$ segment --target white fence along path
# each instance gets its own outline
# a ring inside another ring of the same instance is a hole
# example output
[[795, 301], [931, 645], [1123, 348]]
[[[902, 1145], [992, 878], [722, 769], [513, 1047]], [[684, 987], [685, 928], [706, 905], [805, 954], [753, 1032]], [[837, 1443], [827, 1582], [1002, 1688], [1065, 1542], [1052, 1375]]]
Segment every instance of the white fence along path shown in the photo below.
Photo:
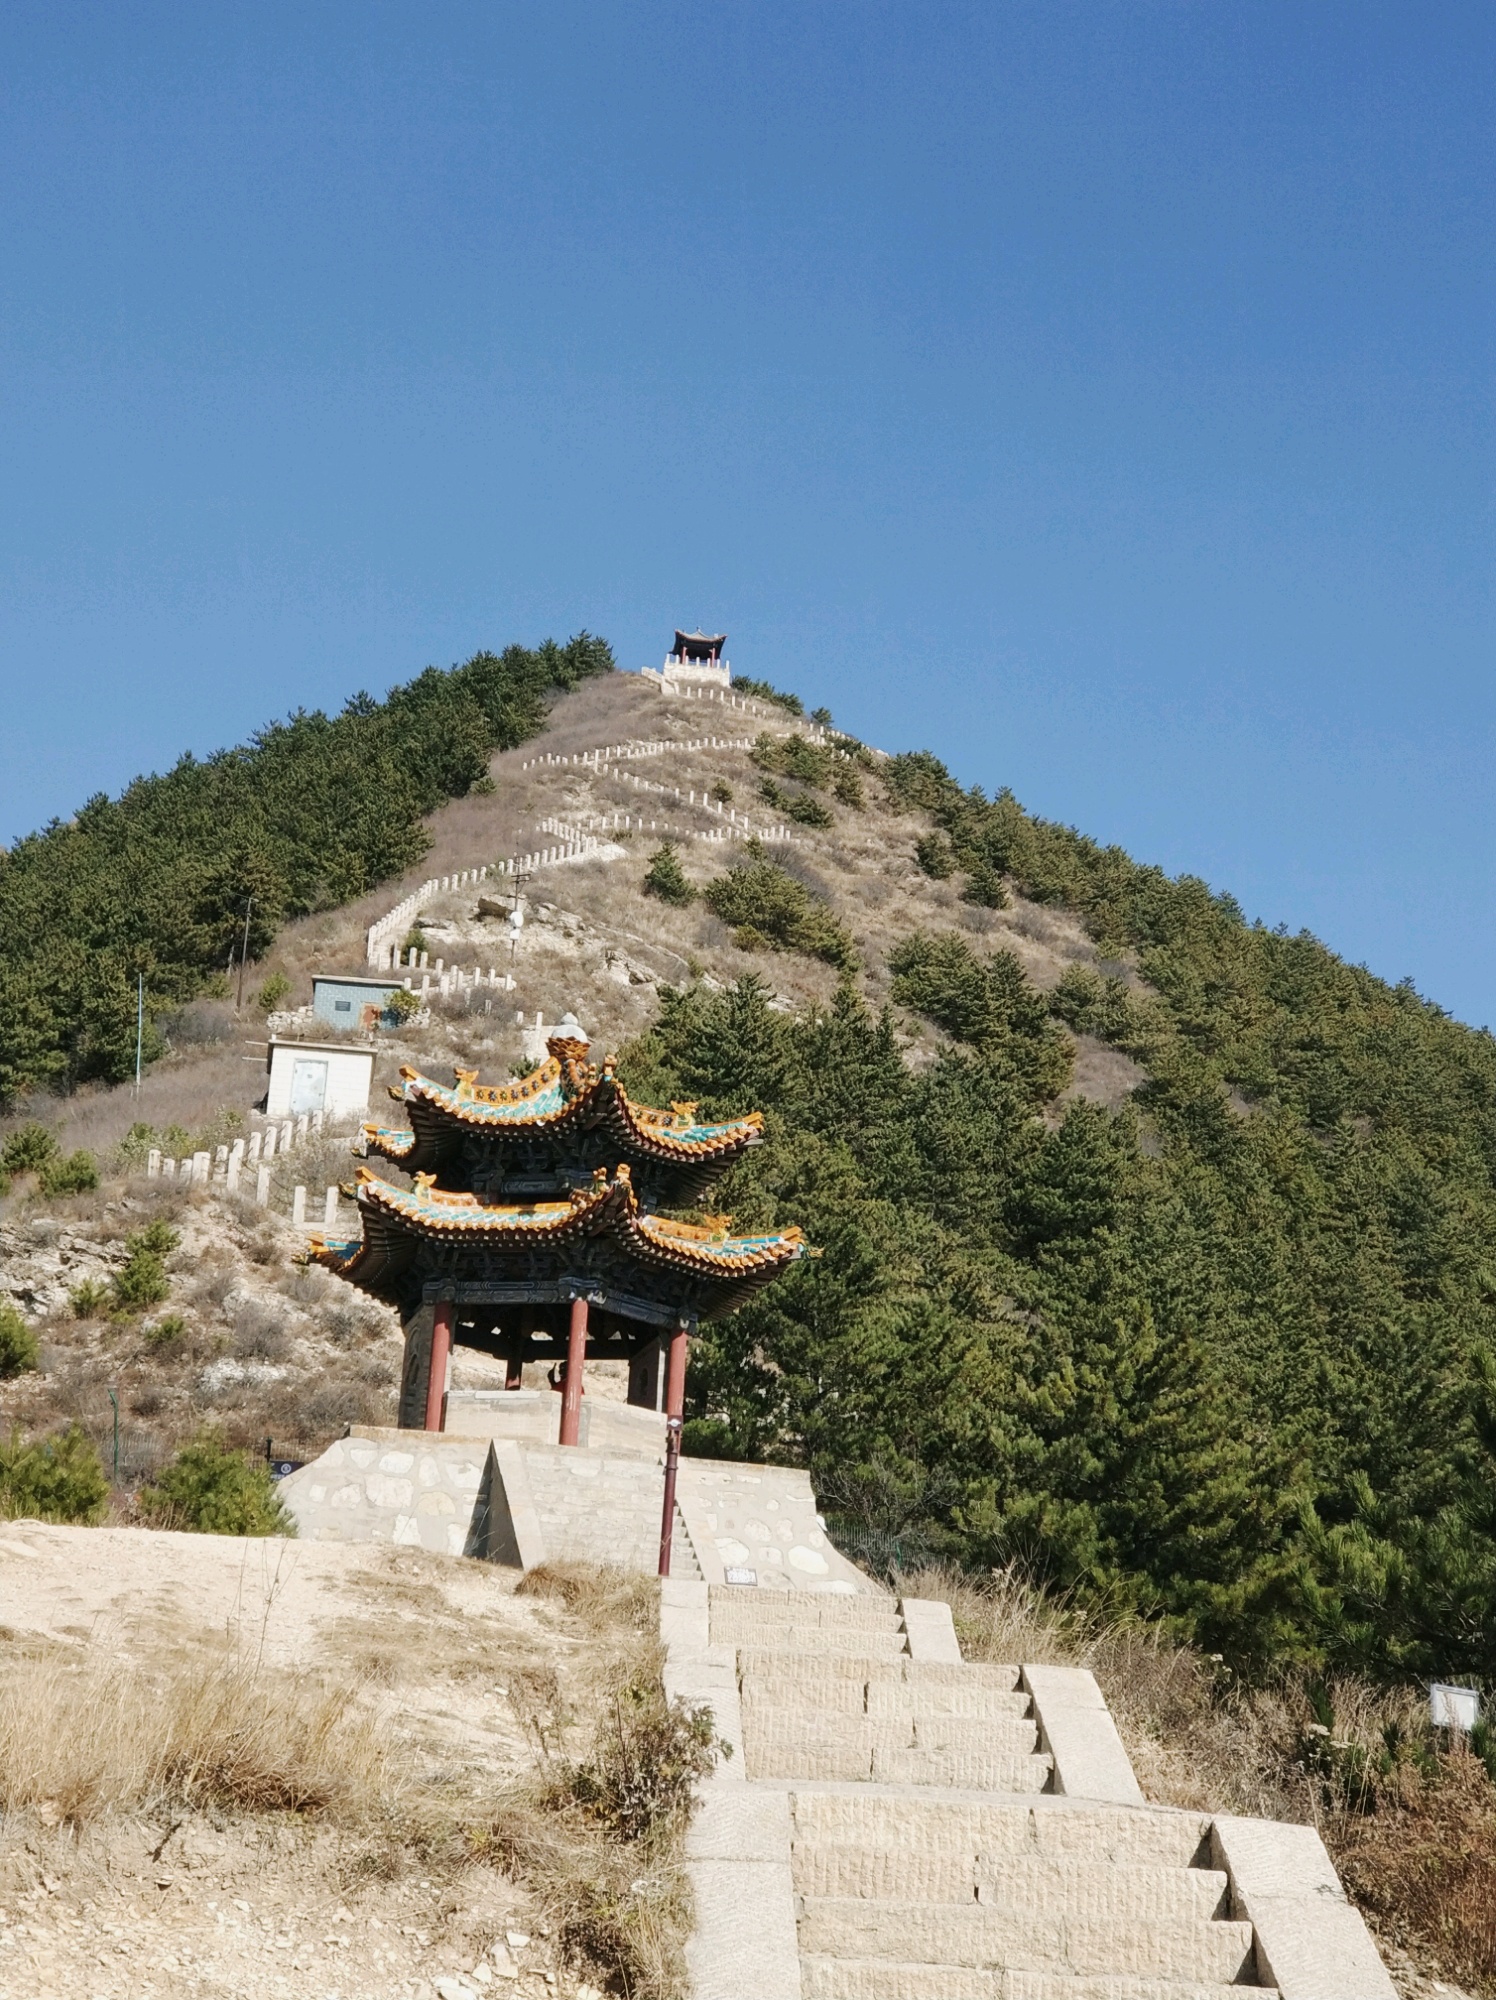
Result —
[[[539, 868], [592, 859], [619, 859], [626, 850], [590, 832], [551, 818], [540, 821], [538, 831], [556, 833], [559, 844], [500, 862], [428, 879], [370, 926], [366, 934], [366, 964], [382, 970], [419, 962], [412, 946], [407, 953], [404, 943], [411, 921], [435, 896], [496, 878], [529, 875]], [[787, 824], [755, 826], [748, 816], [711, 798], [706, 790], [683, 789], [647, 780], [630, 771], [617, 774], [636, 788], [717, 815], [724, 827], [705, 831], [619, 814], [597, 816], [604, 830], [661, 833], [672, 838], [717, 841], [739, 837], [784, 843], [794, 837]], [[613, 765], [679, 752], [716, 749], [750, 750], [756, 738], [705, 736], [691, 739], [632, 740], [566, 756], [547, 754], [524, 760], [521, 770], [576, 768], [603, 772]], [[796, 722], [794, 732], [827, 745], [840, 734], [809, 722]], [[747, 701], [704, 690], [698, 698], [727, 699], [732, 706], [748, 707]], [[785, 720], [784, 711], [773, 711], [766, 719]]]
[[[236, 1195], [250, 1174], [254, 1176], [254, 1199], [260, 1207], [270, 1206], [273, 1163], [335, 1126], [319, 1112], [279, 1121], [268, 1121], [247, 1135], [212, 1151], [203, 1149], [177, 1159], [153, 1147], [147, 1154], [146, 1177], [183, 1186], [220, 1187], [226, 1195]], [[330, 1230], [336, 1226], [341, 1189], [334, 1185], [327, 1186], [323, 1200], [323, 1226]], [[291, 1221], [298, 1226], [305, 1224], [307, 1188], [299, 1183], [291, 1189]]]

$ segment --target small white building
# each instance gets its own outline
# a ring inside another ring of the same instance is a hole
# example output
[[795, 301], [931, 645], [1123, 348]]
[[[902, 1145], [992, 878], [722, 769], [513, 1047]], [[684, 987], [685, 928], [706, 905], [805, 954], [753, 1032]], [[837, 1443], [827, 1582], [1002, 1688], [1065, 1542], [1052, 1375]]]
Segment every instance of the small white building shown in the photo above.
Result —
[[670, 694], [698, 688], [728, 689], [731, 684], [730, 664], [723, 656], [727, 635], [707, 635], [700, 632], [688, 633], [676, 630], [673, 648], [660, 670], [643, 668], [641, 677], [657, 685], [662, 693]]
[[269, 1080], [264, 1115], [271, 1120], [321, 1113], [330, 1121], [361, 1119], [368, 1109], [375, 1052], [372, 1048], [340, 1042], [282, 1041], [272, 1037], [268, 1053]]

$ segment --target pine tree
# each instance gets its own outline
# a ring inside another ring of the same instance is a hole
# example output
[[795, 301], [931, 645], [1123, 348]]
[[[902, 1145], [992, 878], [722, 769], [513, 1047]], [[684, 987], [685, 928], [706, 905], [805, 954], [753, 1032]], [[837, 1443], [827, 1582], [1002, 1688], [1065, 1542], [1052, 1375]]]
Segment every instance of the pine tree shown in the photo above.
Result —
[[690, 904], [697, 893], [681, 867], [674, 845], [666, 841], [652, 856], [643, 883], [644, 893], [672, 905], [682, 907]]

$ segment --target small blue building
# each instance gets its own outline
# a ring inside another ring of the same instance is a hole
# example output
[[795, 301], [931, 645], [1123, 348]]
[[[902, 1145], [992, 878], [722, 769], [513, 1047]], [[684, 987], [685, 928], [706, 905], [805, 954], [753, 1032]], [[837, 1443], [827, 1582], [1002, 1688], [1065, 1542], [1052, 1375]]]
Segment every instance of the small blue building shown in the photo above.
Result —
[[337, 1029], [370, 1031], [378, 1027], [395, 1025], [394, 1018], [386, 1012], [389, 994], [401, 988], [401, 979], [386, 976], [375, 978], [352, 975], [319, 975], [313, 977], [313, 1011], [316, 1018]]

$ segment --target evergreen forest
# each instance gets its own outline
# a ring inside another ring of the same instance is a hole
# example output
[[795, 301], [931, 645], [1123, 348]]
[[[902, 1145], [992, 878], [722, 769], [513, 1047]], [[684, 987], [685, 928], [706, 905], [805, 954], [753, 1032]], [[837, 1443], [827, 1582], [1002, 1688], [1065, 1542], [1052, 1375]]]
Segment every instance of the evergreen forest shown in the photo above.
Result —
[[[686, 1442], [695, 1453], [803, 1460], [850, 1547], [891, 1564], [943, 1556], [973, 1568], [1010, 1563], [1085, 1600], [1151, 1616], [1254, 1673], [1273, 1663], [1386, 1675], [1496, 1676], [1496, 1044], [1417, 996], [1344, 963], [1315, 939], [1248, 924], [1232, 900], [1027, 815], [1011, 795], [963, 791], [931, 756], [910, 755], [883, 767], [893, 803], [930, 812], [974, 900], [1012, 889], [1081, 914], [1101, 952], [1101, 971], [1073, 970], [1050, 995], [1035, 991], [1012, 956], [957, 937], [907, 937], [892, 958], [894, 1002], [937, 1023], [950, 1039], [934, 1066], [917, 1073], [903, 1059], [895, 1014], [871, 1015], [849, 978], [824, 1014], [792, 1019], [752, 977], [729, 991], [676, 990], [627, 1064], [631, 1085], [657, 1102], [694, 1097], [713, 1116], [764, 1106], [771, 1139], [724, 1182], [719, 1203], [745, 1228], [799, 1222], [822, 1253], [698, 1341]], [[1147, 1080], [1119, 1112], [1079, 1099], [1055, 1105], [1074, 1063], [1069, 1028], [1132, 1054]]]
[[548, 695], [615, 666], [608, 644], [583, 632], [566, 644], [483, 652], [453, 670], [430, 668], [380, 701], [360, 692], [334, 717], [304, 711], [262, 730], [249, 744], [200, 759], [185, 755], [169, 773], [137, 779], [116, 800], [97, 795], [67, 822], [55, 822], [0, 856], [0, 1110], [26, 1090], [124, 1080], [136, 1063], [137, 977], [145, 979], [147, 1060], [162, 1048], [150, 1017], [214, 987], [248, 937], [248, 957], [261, 958], [286, 920], [351, 901], [419, 862], [430, 840], [422, 819], [445, 801], [487, 783], [488, 758], [539, 731]]

